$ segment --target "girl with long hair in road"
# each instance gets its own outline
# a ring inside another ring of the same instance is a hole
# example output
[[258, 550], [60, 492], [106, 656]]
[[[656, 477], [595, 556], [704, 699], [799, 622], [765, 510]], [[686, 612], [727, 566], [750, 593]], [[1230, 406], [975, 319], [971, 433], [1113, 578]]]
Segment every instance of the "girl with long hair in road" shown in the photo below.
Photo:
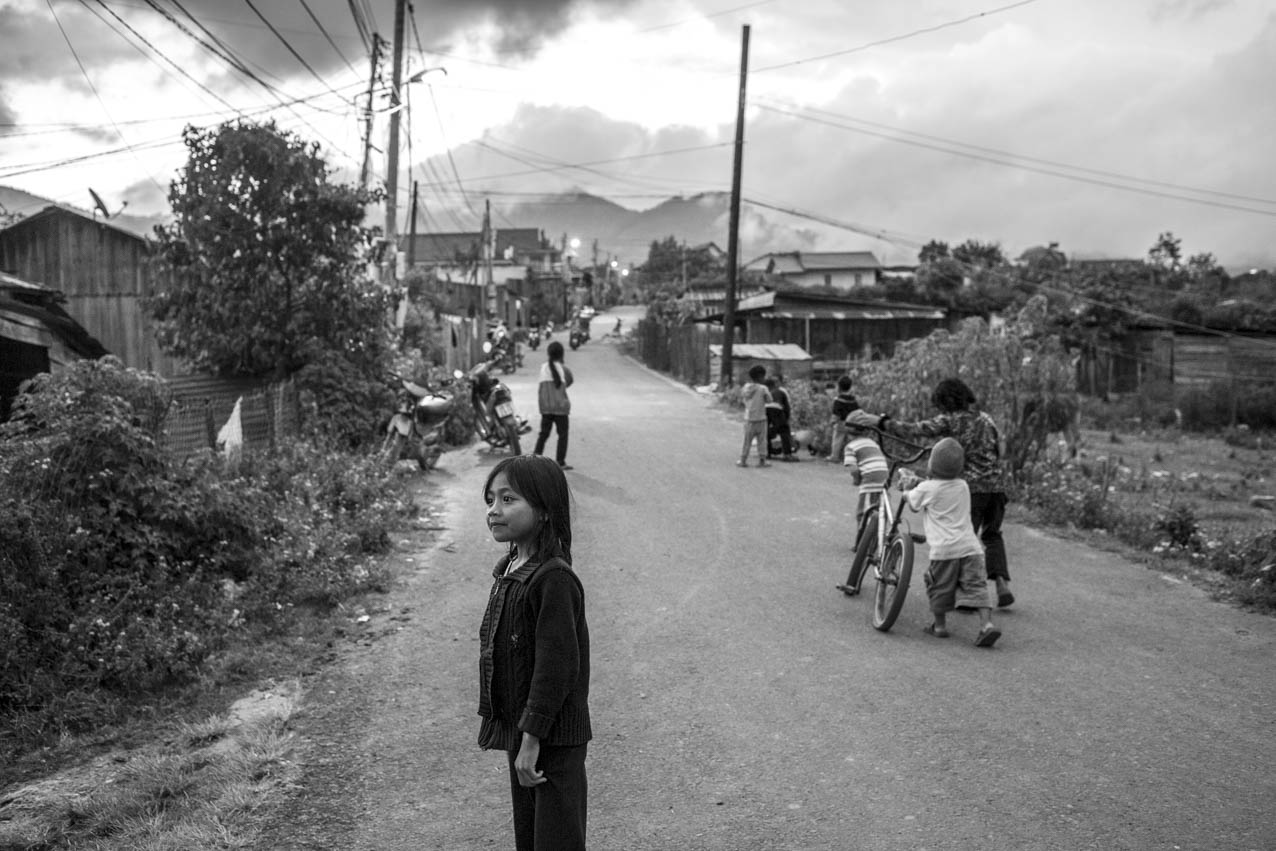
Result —
[[556, 461], [563, 470], [573, 469], [566, 461], [571, 403], [566, 392], [574, 380], [571, 370], [563, 364], [564, 350], [561, 342], [553, 341], [547, 347], [547, 362], [541, 366], [538, 390], [538, 403], [541, 416], [541, 425], [534, 452], [537, 456], [542, 455], [552, 427], [557, 429]]
[[586, 752], [592, 733], [588, 704], [590, 660], [583, 587], [571, 564], [570, 490], [560, 465], [540, 455], [507, 457], [493, 468], [483, 487], [487, 524], [494, 540], [509, 547], [493, 571], [494, 581], [480, 628], [480, 747], [507, 752], [517, 851], [576, 851], [585, 847], [587, 805]]

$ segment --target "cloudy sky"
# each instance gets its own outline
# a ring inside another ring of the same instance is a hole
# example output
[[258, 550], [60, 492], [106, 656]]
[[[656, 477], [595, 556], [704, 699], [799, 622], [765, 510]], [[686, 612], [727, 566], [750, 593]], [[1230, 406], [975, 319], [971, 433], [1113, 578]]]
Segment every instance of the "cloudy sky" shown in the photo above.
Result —
[[[405, 77], [432, 68], [405, 91], [400, 209], [405, 209], [411, 179], [419, 180], [431, 228], [477, 228], [474, 210], [577, 188], [639, 210], [670, 196], [729, 190], [743, 25], [751, 27], [743, 191], [771, 221], [817, 234], [819, 249], [870, 249], [887, 262], [908, 262], [927, 240], [999, 242], [1009, 255], [1052, 241], [1074, 257], [1143, 257], [1160, 232], [1173, 231], [1187, 255], [1208, 251], [1230, 269], [1276, 267], [1276, 68], [1276, 6], [1269, 0], [589, 0], [415, 0], [406, 38]], [[392, 39], [394, 0], [0, 0], [0, 183], [88, 209], [91, 185], [113, 211], [127, 200], [129, 214], [163, 213], [168, 185], [186, 157], [180, 134], [185, 124], [213, 125], [238, 115], [266, 119], [321, 145], [339, 181], [357, 181], [363, 150], [361, 114], [369, 77], [371, 36]], [[372, 135], [371, 179], [384, 181], [387, 119], [379, 112]], [[746, 233], [741, 247], [746, 260], [758, 252]], [[372, 105], [382, 111], [389, 101], [380, 87]]]

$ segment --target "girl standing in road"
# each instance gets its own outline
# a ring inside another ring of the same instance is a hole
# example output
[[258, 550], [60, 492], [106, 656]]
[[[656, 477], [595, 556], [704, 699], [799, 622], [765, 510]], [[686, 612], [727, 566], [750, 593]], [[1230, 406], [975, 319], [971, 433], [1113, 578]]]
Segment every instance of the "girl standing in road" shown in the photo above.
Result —
[[564, 471], [573, 469], [566, 462], [570, 410], [571, 404], [566, 391], [573, 382], [573, 374], [563, 363], [564, 351], [561, 342], [553, 341], [547, 347], [548, 361], [541, 367], [538, 391], [538, 401], [541, 418], [541, 425], [534, 451], [534, 455], [542, 455], [552, 427], [557, 429], [556, 461]]
[[570, 493], [561, 467], [540, 455], [504, 458], [489, 474], [483, 490], [487, 524], [494, 540], [510, 547], [493, 571], [494, 582], [480, 628], [480, 747], [507, 751], [517, 851], [574, 851], [585, 848], [587, 789], [585, 766], [587, 744], [592, 735], [588, 704], [590, 660], [583, 588], [571, 565]]

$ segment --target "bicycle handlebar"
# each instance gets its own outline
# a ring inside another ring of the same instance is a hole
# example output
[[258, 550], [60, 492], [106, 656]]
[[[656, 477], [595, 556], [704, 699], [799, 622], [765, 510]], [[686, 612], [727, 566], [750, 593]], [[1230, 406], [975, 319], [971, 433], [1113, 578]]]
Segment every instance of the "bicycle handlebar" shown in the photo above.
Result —
[[[915, 463], [932, 450], [932, 446], [924, 446], [896, 436], [875, 427], [869, 428], [878, 434], [879, 438], [878, 442], [883, 452], [891, 461], [905, 465]], [[914, 452], [906, 454], [899, 454], [890, 452], [883, 443], [882, 438], [889, 438], [889, 440], [911, 448]]]

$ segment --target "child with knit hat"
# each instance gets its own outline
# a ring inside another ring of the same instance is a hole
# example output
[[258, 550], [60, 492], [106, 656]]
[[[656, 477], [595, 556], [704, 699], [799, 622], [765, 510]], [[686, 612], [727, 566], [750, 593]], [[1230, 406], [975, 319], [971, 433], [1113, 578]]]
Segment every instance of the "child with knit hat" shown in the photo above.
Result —
[[979, 647], [991, 647], [1002, 634], [991, 622], [992, 597], [988, 586], [983, 549], [972, 524], [970, 510], [971, 497], [968, 485], [960, 476], [964, 465], [964, 451], [957, 441], [950, 437], [941, 440], [932, 448], [929, 461], [930, 478], [922, 481], [906, 470], [901, 473], [899, 487], [905, 491], [908, 504], [923, 515], [925, 534], [929, 548], [929, 562], [924, 578], [934, 621], [924, 629], [929, 634], [943, 639], [949, 636], [946, 621], [947, 614], [959, 606], [977, 609], [982, 626], [974, 644]]

